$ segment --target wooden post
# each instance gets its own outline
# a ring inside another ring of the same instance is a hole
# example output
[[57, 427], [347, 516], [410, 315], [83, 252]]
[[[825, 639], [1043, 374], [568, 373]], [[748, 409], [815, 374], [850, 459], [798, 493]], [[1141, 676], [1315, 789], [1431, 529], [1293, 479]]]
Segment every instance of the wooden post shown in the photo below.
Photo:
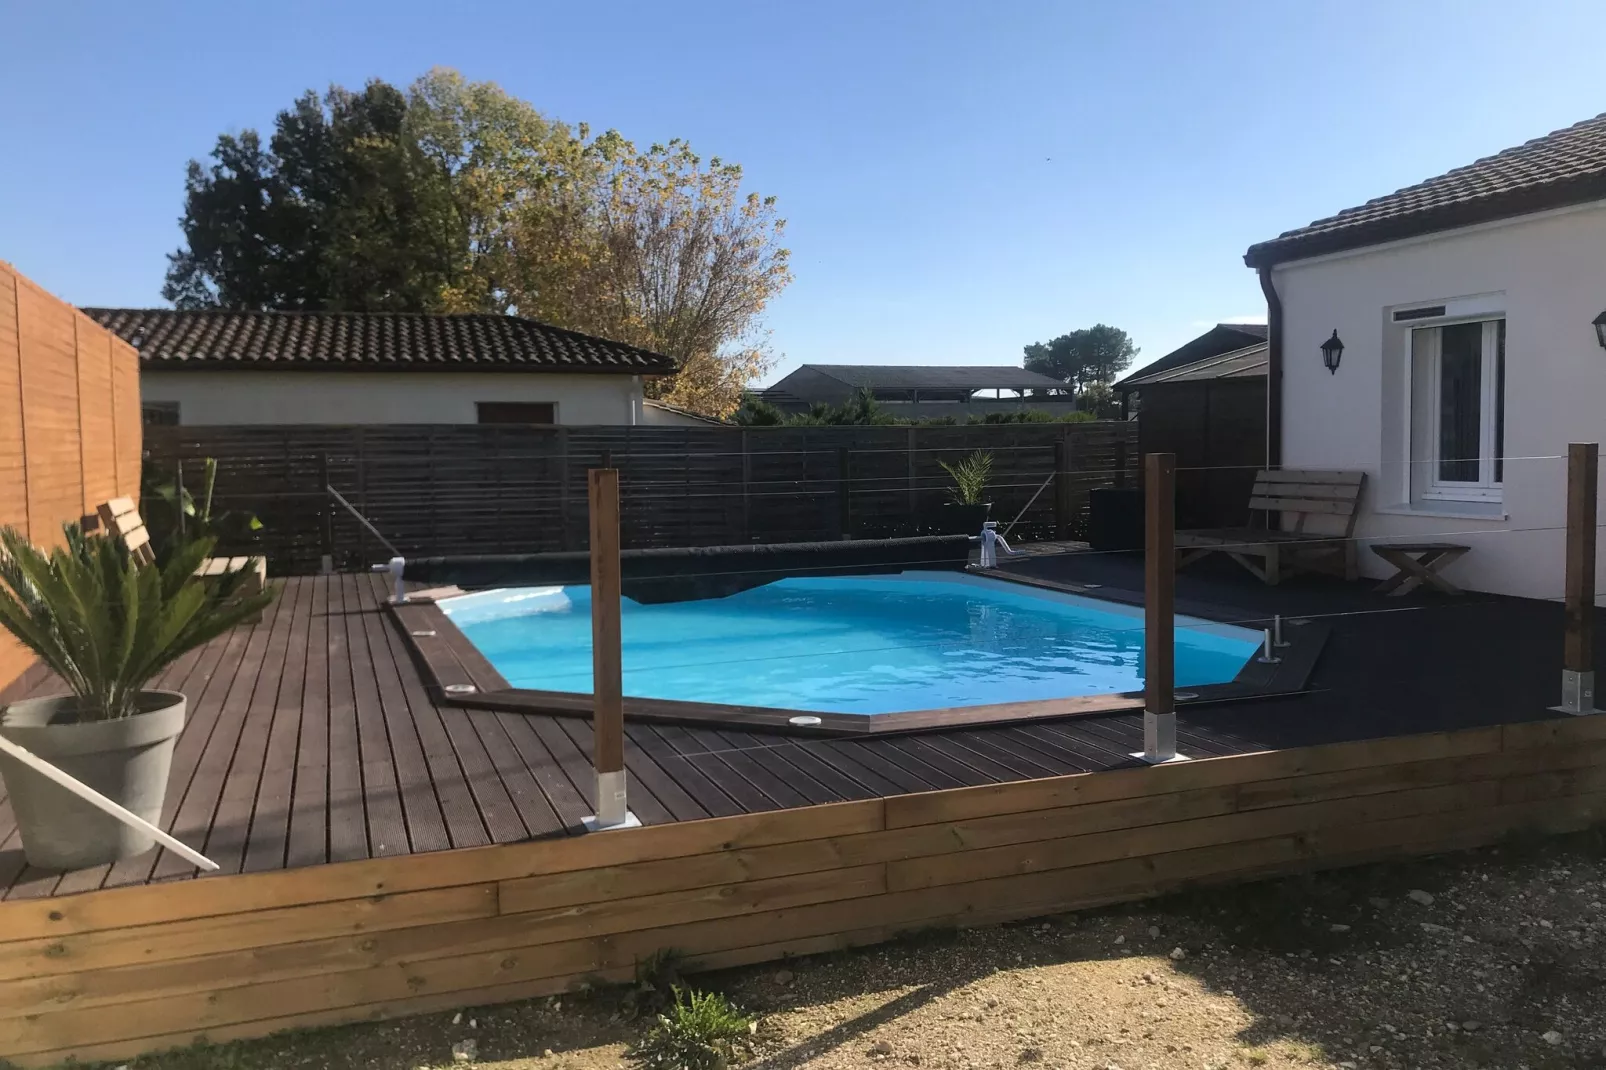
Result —
[[569, 430], [565, 427], [559, 427], [556, 436], [556, 455], [551, 464], [556, 473], [559, 516], [559, 540], [558, 549], [565, 551], [572, 550], [572, 530], [570, 488], [569, 439]]
[[1055, 539], [1062, 541], [1070, 539], [1073, 521], [1072, 476], [1072, 451], [1064, 430], [1054, 445], [1055, 485]]
[[845, 447], [840, 447], [837, 452], [838, 504], [838, 535], [845, 540], [852, 538], [850, 486], [849, 472], [850, 468], [850, 450]]
[[[327, 452], [320, 452], [318, 472], [319, 485], [318, 489], [322, 532], [322, 570], [327, 573], [334, 571], [334, 504], [330, 499], [329, 489], [331, 481], [328, 456]], [[359, 562], [365, 567], [367, 562]]]
[[1144, 752], [1133, 755], [1152, 765], [1177, 760], [1174, 694], [1174, 607], [1175, 565], [1174, 530], [1175, 454], [1150, 454], [1146, 456], [1145, 625], [1145, 667]]
[[740, 434], [741, 466], [741, 520], [742, 542], [749, 543], [753, 542], [751, 498], [752, 464], [752, 445], [748, 431], [744, 428]]
[[[358, 512], [363, 516], [367, 517], [366, 494], [366, 468], [363, 431], [358, 429], [355, 442], [356, 448], [356, 496], [358, 500]], [[359, 567], [366, 568], [368, 565], [366, 525], [358, 524], [358, 555]]]
[[585, 820], [590, 830], [624, 827], [634, 822], [627, 808], [627, 788], [623, 757], [622, 666], [619, 479], [617, 470], [609, 468], [588, 471], [594, 722], [593, 762], [596, 775], [596, 816]]
[[1596, 572], [1598, 447], [1595, 443], [1571, 443], [1568, 450], [1565, 604], [1565, 625], [1561, 711], [1579, 715], [1595, 713], [1593, 655]]
[[907, 534], [913, 535], [920, 533], [923, 528], [923, 519], [919, 513], [919, 495], [917, 487], [917, 430], [911, 425], [906, 434], [906, 467], [907, 495], [909, 518]]

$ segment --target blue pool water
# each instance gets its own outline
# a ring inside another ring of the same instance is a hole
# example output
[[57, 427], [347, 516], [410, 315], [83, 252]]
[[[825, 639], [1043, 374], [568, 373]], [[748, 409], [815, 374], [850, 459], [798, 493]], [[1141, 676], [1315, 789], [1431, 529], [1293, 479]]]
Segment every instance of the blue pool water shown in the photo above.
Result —
[[[956, 573], [907, 573], [888, 577], [790, 578], [721, 599], [646, 606], [624, 599], [622, 614], [624, 693], [631, 696], [857, 714], [872, 714], [1130, 691], [1142, 688], [1144, 638], [1142, 609]], [[506, 588], [443, 601], [443, 609], [514, 687], [589, 693], [592, 679], [589, 587]], [[1257, 633], [1178, 616], [1175, 680], [1179, 687], [1231, 681], [1257, 648]]]

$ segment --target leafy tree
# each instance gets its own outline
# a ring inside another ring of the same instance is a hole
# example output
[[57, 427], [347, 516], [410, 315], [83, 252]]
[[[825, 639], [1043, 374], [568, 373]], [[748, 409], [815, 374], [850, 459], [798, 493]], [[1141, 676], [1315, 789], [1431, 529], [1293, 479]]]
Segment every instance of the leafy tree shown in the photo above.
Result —
[[1034, 343], [1024, 348], [1026, 368], [1064, 381], [1079, 393], [1093, 384], [1113, 382], [1132, 362], [1139, 351], [1125, 331], [1101, 323], [1089, 328], [1080, 329], [1058, 337], [1046, 343]]
[[[595, 155], [588, 148], [589, 127], [582, 123], [575, 129], [546, 117], [527, 102], [509, 95], [492, 82], [470, 83], [454, 70], [436, 68], [413, 83], [408, 92], [410, 129], [422, 153], [449, 192], [455, 240], [460, 243], [466, 267], [438, 295], [445, 310], [469, 312], [508, 312], [527, 296], [517, 282], [523, 263], [541, 252], [518, 250], [521, 220], [535, 207], [564, 203], [573, 189], [595, 184], [601, 178]], [[522, 315], [542, 318], [540, 307], [517, 307]], [[554, 261], [562, 269], [573, 272], [577, 265]]]
[[334, 86], [322, 98], [310, 91], [278, 116], [267, 149], [255, 131], [219, 137], [210, 169], [189, 162], [183, 228], [187, 246], [172, 254], [163, 295], [181, 308], [206, 308], [414, 311], [436, 308], [442, 289], [467, 266], [446, 181], [429, 163], [409, 129], [409, 104], [401, 91], [376, 80], [358, 94]]
[[744, 393], [741, 404], [730, 416], [731, 422], [743, 426], [779, 426], [787, 423], [787, 415], [771, 403], [751, 393]]
[[705, 162], [680, 139], [641, 150], [611, 130], [585, 146], [584, 161], [576, 181], [559, 183], [526, 205], [513, 245], [517, 274], [513, 298], [520, 309], [536, 318], [637, 345], [677, 358], [680, 374], [656, 388], [655, 396], [698, 412], [725, 417], [738, 408], [745, 386], [771, 365], [770, 353], [758, 321], [767, 304], [790, 282], [789, 251], [779, 244], [786, 223], [778, 217], [774, 199], [741, 192], [741, 168], [714, 157]]
[[322, 96], [309, 92], [278, 117], [266, 148], [256, 131], [218, 138], [210, 168], [192, 160], [186, 184], [185, 246], [172, 255], [164, 295], [181, 308], [511, 312], [665, 353], [680, 362], [676, 377], [649, 385], [649, 394], [708, 415], [726, 416], [740, 404], [743, 388], [768, 366], [771, 355], [759, 320], [768, 303], [792, 279], [774, 199], [742, 192], [740, 168], [715, 158], [705, 161], [680, 139], [640, 149], [613, 130], [598, 135], [554, 121], [490, 83], [468, 83], [454, 71], [436, 69], [404, 91], [378, 80], [356, 94], [335, 86]]

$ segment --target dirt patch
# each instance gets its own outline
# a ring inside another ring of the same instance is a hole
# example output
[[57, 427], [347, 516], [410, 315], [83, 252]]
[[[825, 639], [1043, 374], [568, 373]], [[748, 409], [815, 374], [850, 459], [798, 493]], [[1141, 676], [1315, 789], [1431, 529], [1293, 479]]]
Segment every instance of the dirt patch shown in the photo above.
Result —
[[[697, 976], [698, 986], [722, 990], [761, 1019], [756, 1070], [1041, 1067], [1045, 1070], [1137, 1070], [1299, 1066], [1388, 1070], [1434, 1067], [1500, 1070], [1606, 1067], [1606, 839], [1597, 833], [1426, 860], [1199, 892], [1135, 906], [979, 930], [927, 934], [871, 949]], [[199, 1048], [136, 1060], [134, 1070], [280, 1070], [302, 1067], [403, 1070], [454, 1065], [453, 1047], [471, 1040], [476, 1065], [507, 1070], [615, 1070], [643, 1025], [629, 1017], [622, 993], [612, 990], [397, 1021], [291, 1034], [216, 1048]]]

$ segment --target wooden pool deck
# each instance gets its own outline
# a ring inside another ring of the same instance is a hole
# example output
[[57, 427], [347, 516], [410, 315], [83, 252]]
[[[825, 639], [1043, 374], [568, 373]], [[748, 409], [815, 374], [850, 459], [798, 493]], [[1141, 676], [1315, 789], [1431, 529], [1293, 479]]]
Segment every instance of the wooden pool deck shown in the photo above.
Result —
[[[1566, 831], [1606, 816], [1606, 718], [1549, 714], [1559, 674], [1560, 606], [1480, 597], [1385, 601], [1355, 587], [1302, 583], [1274, 590], [1206, 570], [1182, 579], [1180, 611], [1196, 600], [1322, 619], [1332, 631], [1306, 694], [1183, 710], [1179, 749], [1200, 760], [1149, 769], [1126, 756], [1141, 746], [1140, 718], [1129, 715], [939, 731], [879, 739], [802, 740], [773, 734], [635, 724], [626, 729], [632, 807], [648, 827], [593, 835], [577, 831], [590, 809], [589, 725], [582, 719], [454, 708], [434, 703], [368, 575], [290, 579], [260, 624], [227, 635], [173, 668], [164, 681], [193, 700], [170, 785], [166, 826], [224, 866], [205, 879], [162, 851], [110, 867], [55, 875], [25, 866], [7, 807], [0, 808], [0, 1054], [21, 1067], [128, 1057], [166, 1047], [522, 998], [629, 976], [640, 957], [671, 947], [704, 969], [875, 943], [909, 929], [1010, 920], [1161, 894], [1180, 888], [1488, 843], [1516, 830]], [[1013, 567], [1059, 583], [1099, 583], [1105, 593], [1133, 587], [1139, 564], [1116, 556], [1072, 555], [1022, 560]]]
[[[172, 667], [159, 684], [190, 696], [189, 722], [178, 744], [164, 825], [219, 863], [224, 873], [248, 873], [571, 835], [592, 811], [589, 724], [583, 719], [464, 709], [432, 700], [402, 638], [380, 608], [386, 589], [380, 576], [340, 575], [283, 580], [280, 597], [257, 626], [239, 629]], [[1182, 577], [1183, 606], [1204, 601], [1290, 615], [1389, 610], [1379, 615], [1331, 618], [1334, 635], [1306, 695], [1182, 711], [1178, 746], [1200, 758], [1547, 717], [1560, 639], [1560, 606], [1479, 596], [1406, 602], [1333, 583], [1266, 589], [1228, 571]], [[765, 733], [640, 724], [626, 726], [632, 809], [648, 825], [1129, 767], [1142, 744], [1141, 717], [1132, 714], [1033, 724], [946, 730], [880, 740], [804, 740]], [[62, 874], [27, 868], [7, 802], [0, 797], [0, 899], [34, 898], [195, 877], [187, 863], [162, 851], [118, 865]], [[1104, 592], [1142, 587], [1137, 562], [1122, 557], [1065, 555], [1024, 560], [1018, 570], [1040, 578], [1103, 584]]]

